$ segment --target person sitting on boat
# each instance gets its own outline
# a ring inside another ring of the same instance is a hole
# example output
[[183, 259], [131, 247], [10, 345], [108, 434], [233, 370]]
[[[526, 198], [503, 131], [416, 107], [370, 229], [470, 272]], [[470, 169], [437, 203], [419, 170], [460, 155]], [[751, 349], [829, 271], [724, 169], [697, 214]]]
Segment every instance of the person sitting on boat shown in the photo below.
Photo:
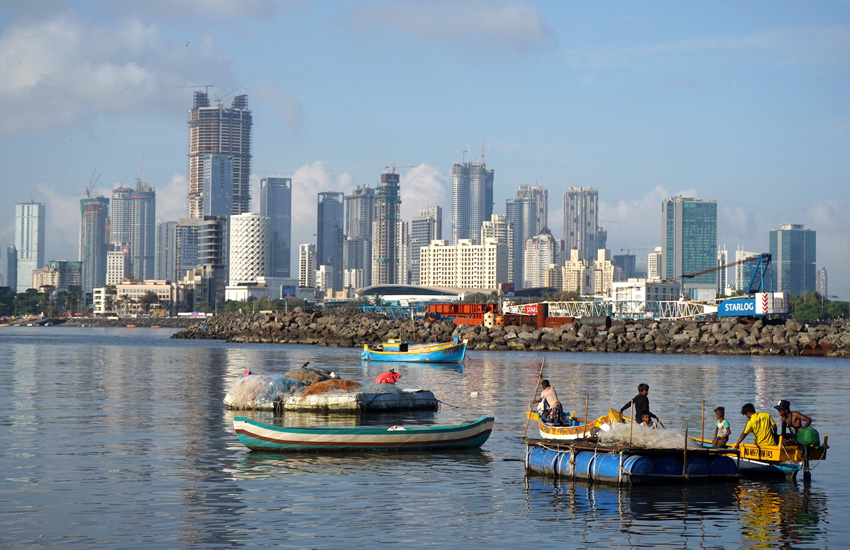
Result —
[[798, 430], [810, 426], [813, 419], [798, 411], [790, 411], [790, 402], [787, 400], [780, 400], [774, 408], [779, 412], [781, 419], [781, 427], [782, 425], [781, 436], [783, 439], [783, 443], [790, 444], [796, 444], [796, 435]]
[[776, 444], [776, 427], [775, 423], [768, 413], [757, 413], [752, 403], [746, 403], [741, 410], [741, 414], [747, 417], [748, 420], [744, 430], [738, 440], [733, 446], [733, 449], [737, 449], [748, 433], [753, 433], [756, 446], [767, 446]]
[[390, 369], [386, 372], [379, 374], [375, 381], [376, 384], [380, 384], [384, 383], [395, 384], [402, 374], [397, 373], [394, 369]]
[[725, 418], [725, 407], [717, 407], [714, 411], [717, 419], [715, 433], [712, 442], [712, 448], [725, 448], [730, 434], [731, 432], [729, 423]]
[[649, 412], [651, 416], [655, 421], [660, 422], [659, 418], [650, 411], [648, 395], [649, 387], [646, 383], [642, 383], [638, 385], [638, 394], [631, 400], [624, 405], [619, 411], [621, 413], [634, 405], [634, 419], [642, 419], [644, 413]]
[[653, 421], [652, 416], [654, 415], [649, 411], [645, 411], [642, 416], [641, 426], [652, 429], [658, 429], [658, 423]]
[[543, 418], [553, 422], [560, 421], [562, 415], [563, 409], [556, 392], [553, 386], [551, 386], [548, 380], [543, 380], [541, 384], [543, 388], [540, 401], [544, 406]]

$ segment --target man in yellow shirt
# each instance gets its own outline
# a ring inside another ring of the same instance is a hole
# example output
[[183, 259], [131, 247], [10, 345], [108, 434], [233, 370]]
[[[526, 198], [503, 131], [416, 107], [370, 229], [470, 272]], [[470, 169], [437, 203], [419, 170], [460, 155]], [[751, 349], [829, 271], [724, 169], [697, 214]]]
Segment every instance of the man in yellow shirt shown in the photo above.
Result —
[[768, 413], [757, 413], [753, 404], [747, 403], [741, 408], [741, 414], [747, 417], [748, 421], [743, 432], [736, 443], [733, 445], [733, 449], [737, 449], [748, 433], [754, 433], [755, 445], [760, 446], [775, 445], [777, 432], [775, 423]]

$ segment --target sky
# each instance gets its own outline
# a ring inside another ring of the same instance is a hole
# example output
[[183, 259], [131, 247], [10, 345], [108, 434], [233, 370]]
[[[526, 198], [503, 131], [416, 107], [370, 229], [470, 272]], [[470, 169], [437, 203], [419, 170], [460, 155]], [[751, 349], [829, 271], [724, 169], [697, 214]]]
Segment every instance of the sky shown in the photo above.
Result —
[[661, 240], [661, 201], [675, 195], [718, 201], [720, 247], [768, 252], [769, 231], [789, 222], [817, 231], [817, 266], [828, 268], [828, 295], [850, 300], [850, 232], [844, 214], [850, 207], [850, 0], [721, 2], [633, 1], [383, 0], [316, 2], [293, 0], [0, 1], [0, 175], [0, 249], [14, 239], [14, 203], [33, 200], [47, 204], [47, 259], [78, 259], [79, 201], [87, 191], [111, 197], [111, 189], [143, 179], [157, 190], [157, 218], [170, 221], [187, 216], [188, 118], [193, 89], [208, 89], [211, 97], [228, 104], [234, 95], [247, 94], [253, 115], [252, 195], [263, 177], [280, 176], [293, 178], [293, 255], [300, 243], [315, 242], [317, 193], [375, 186], [388, 165], [401, 174], [402, 218], [410, 221], [423, 206], [442, 205], [445, 237], [451, 234], [451, 163], [482, 157], [495, 172], [495, 213], [501, 213], [519, 185], [541, 185], [549, 189], [549, 225], [556, 237], [563, 237], [563, 193], [570, 185], [598, 188], [601, 219], [612, 255], [628, 251], [644, 259]]

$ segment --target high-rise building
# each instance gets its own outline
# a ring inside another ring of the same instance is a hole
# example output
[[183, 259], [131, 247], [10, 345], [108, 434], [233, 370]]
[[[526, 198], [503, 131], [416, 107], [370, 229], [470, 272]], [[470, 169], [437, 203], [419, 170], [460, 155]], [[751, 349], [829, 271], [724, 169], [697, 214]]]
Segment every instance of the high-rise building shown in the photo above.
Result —
[[493, 212], [493, 198], [494, 170], [486, 168], [483, 156], [481, 162], [470, 161], [452, 164], [452, 243], [456, 244], [462, 239], [469, 239], [480, 245], [480, 231], [483, 222], [490, 219]]
[[202, 216], [229, 216], [233, 211], [234, 175], [233, 156], [218, 154], [211, 154], [203, 156], [203, 165], [202, 184], [203, 188], [202, 211]]
[[33, 272], [45, 264], [45, 205], [41, 203], [31, 202], [27, 203], [17, 203], [15, 207], [15, 247], [17, 251], [17, 276], [16, 280], [17, 292], [24, 292], [33, 285]]
[[109, 242], [115, 250], [119, 250], [130, 244], [131, 226], [132, 228], [131, 214], [132, 210], [131, 203], [131, 195], [134, 189], [127, 187], [119, 187], [112, 190], [112, 195], [110, 205], [110, 233]]
[[525, 250], [523, 284], [524, 288], [544, 287], [545, 283], [546, 272], [550, 264], [563, 265], [563, 242], [555, 238], [547, 229], [546, 232], [536, 235], [526, 241]]
[[176, 267], [176, 245], [177, 225], [179, 224], [175, 221], [159, 221], [156, 226], [156, 248], [155, 271], [155, 279], [175, 282], [179, 279]]
[[207, 92], [195, 91], [193, 106], [189, 113], [189, 214], [193, 218], [203, 217], [205, 159], [210, 155], [226, 155], [232, 157], [233, 173], [232, 214], [239, 214], [250, 211], [250, 191], [252, 114], [248, 107], [248, 95], [239, 95], [234, 97], [230, 108], [224, 107], [219, 100], [211, 107]]
[[132, 270], [129, 249], [129, 245], [125, 245], [122, 249], [107, 251], [107, 264], [105, 284], [114, 286], [120, 284], [124, 279], [132, 274]]
[[286, 278], [290, 277], [291, 255], [292, 188], [292, 178], [269, 177], [260, 180], [260, 214], [269, 218], [271, 246], [269, 276]]
[[661, 279], [663, 276], [663, 253], [661, 247], [655, 247], [653, 251], [648, 254], [647, 261], [647, 278], [652, 280], [657, 279]]
[[269, 275], [271, 248], [270, 218], [249, 212], [230, 217], [229, 281], [230, 285], [234, 286], [241, 283], [256, 282], [259, 277], [265, 277]]
[[156, 222], [156, 192], [147, 184], [138, 179], [136, 188], [130, 195], [131, 220], [130, 237], [130, 255], [132, 275], [142, 281], [155, 278]]
[[323, 192], [318, 194], [317, 231], [317, 242], [316, 246], [317, 268], [322, 265], [334, 266], [332, 283], [334, 291], [342, 288], [343, 271], [342, 267], [344, 234], [344, 194], [340, 192]]
[[79, 287], [81, 281], [82, 263], [78, 261], [58, 260], [49, 260], [43, 268], [37, 270], [34, 276], [33, 287], [38, 289], [47, 286], [51, 286], [55, 290], [63, 290], [67, 291], [74, 286]]
[[505, 248], [507, 252], [507, 258], [508, 280], [501, 282], [512, 282], [517, 289], [522, 287], [522, 276], [517, 283], [513, 278], [516, 265], [514, 252], [517, 247], [521, 250], [525, 247], [516, 242], [514, 226], [508, 219], [507, 215], [492, 214], [490, 220], [483, 222], [481, 232], [481, 243], [487, 238], [496, 238]]
[[569, 292], [575, 292], [581, 295], [589, 295], [593, 294], [594, 276], [594, 270], [589, 260], [579, 258], [579, 249], [569, 249], [569, 259], [564, 262], [562, 281], [562, 290]]
[[376, 201], [375, 189], [367, 186], [362, 187], [358, 186], [351, 194], [345, 197], [345, 236], [349, 238], [367, 237], [371, 239], [375, 214], [375, 199]]
[[714, 298], [717, 287], [717, 273], [715, 269], [717, 264], [717, 202], [678, 196], [674, 196], [662, 202], [662, 221], [661, 234], [663, 261], [662, 277], [668, 280], [679, 279], [686, 275], [692, 275], [698, 272], [707, 271], [702, 274], [681, 279], [686, 298]]
[[107, 245], [108, 236], [106, 231], [109, 208], [109, 199], [103, 196], [89, 197], [80, 200], [81, 212], [81, 218], [79, 248], [79, 261], [83, 262], [83, 269], [81, 285], [84, 293], [91, 293], [94, 288], [104, 286], [106, 277]]
[[316, 284], [316, 269], [317, 271], [316, 246], [310, 243], [299, 244], [299, 287], [315, 288]]
[[625, 281], [632, 277], [636, 277], [636, 256], [633, 254], [623, 254], [619, 255], [613, 255], [613, 262], [619, 270], [621, 280]]
[[754, 252], [744, 251], [741, 245], [736, 248], [735, 255], [735, 269], [734, 286], [735, 290], [747, 292], [754, 271], [756, 266], [756, 262], [741, 262], [746, 259], [759, 256], [759, 253]]
[[522, 287], [524, 264], [524, 250], [526, 241], [548, 228], [548, 190], [539, 186], [525, 186], [518, 187], [514, 198], [506, 200], [506, 211], [507, 221], [513, 226], [514, 246], [510, 248], [511, 262], [511, 276], [516, 288]]
[[442, 239], [442, 208], [438, 206], [432, 206], [420, 209], [419, 216], [411, 221], [410, 240], [410, 282], [415, 285], [419, 285], [420, 275], [420, 248], [424, 246], [428, 246], [432, 240]]
[[393, 284], [397, 282], [399, 266], [399, 245], [397, 224], [400, 220], [400, 175], [392, 172], [381, 174], [380, 183], [376, 190], [375, 205], [375, 218], [372, 235], [372, 285]]
[[729, 253], [725, 246], [721, 249], [718, 249], [717, 254], [717, 282], [716, 291], [718, 295], [723, 296], [725, 295], [728, 284], [728, 269], [729, 259]]
[[564, 194], [564, 237], [566, 250], [579, 249], [579, 258], [592, 261], [596, 259], [598, 249], [606, 248], [607, 234], [599, 225], [598, 198], [598, 190], [591, 187], [569, 187]]
[[224, 304], [228, 273], [229, 251], [228, 216], [207, 216], [202, 218], [180, 218], [175, 231], [175, 262], [179, 280], [191, 280], [196, 286], [196, 295], [191, 299], [195, 308], [201, 302], [215, 309]]
[[14, 243], [10, 243], [7, 249], [6, 256], [6, 280], [7, 278], [6, 286], [10, 288], [13, 292], [17, 292], [17, 251]]
[[816, 292], [822, 297], [826, 298], [828, 295], [828, 282], [827, 269], [824, 267], [820, 267], [822, 268], [817, 269], [816, 276]]
[[816, 290], [816, 232], [798, 224], [783, 224], [777, 229], [771, 230], [769, 236], [769, 247], [772, 258], [772, 273], [774, 290], [800, 296]]

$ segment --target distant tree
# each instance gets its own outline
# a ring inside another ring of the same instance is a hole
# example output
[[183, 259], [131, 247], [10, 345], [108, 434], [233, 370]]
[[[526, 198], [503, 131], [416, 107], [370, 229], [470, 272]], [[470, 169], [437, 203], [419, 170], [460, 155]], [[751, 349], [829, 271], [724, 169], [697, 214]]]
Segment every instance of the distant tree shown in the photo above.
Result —
[[140, 303], [145, 314], [149, 313], [152, 305], [159, 303], [159, 299], [157, 295], [152, 291], [146, 291], [139, 299], [139, 303]]
[[481, 303], [479, 304], [487, 303], [489, 298], [487, 294], [481, 293], [473, 293], [465, 295], [461, 303]]

